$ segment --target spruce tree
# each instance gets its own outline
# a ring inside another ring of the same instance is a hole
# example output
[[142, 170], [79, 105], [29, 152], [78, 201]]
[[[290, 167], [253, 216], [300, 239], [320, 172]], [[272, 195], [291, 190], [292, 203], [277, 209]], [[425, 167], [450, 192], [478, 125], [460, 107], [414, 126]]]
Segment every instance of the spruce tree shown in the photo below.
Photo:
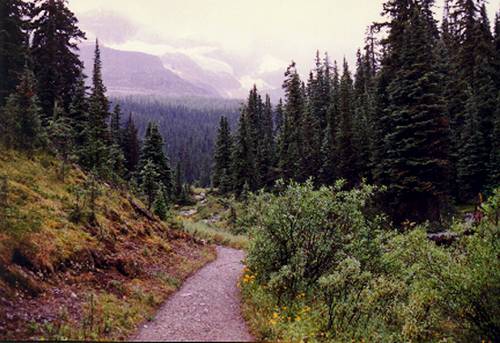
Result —
[[76, 82], [74, 92], [70, 106], [68, 111], [71, 124], [72, 124], [72, 130], [74, 134], [73, 140], [77, 150], [82, 148], [85, 142], [85, 137], [86, 129], [88, 126], [88, 114], [89, 106], [86, 91], [87, 93], [87, 88], [85, 84], [85, 78], [83, 74], [80, 75]]
[[182, 196], [183, 189], [182, 174], [181, 166], [180, 162], [177, 162], [176, 167], [174, 179], [174, 197], [178, 203], [181, 200]]
[[321, 168], [321, 155], [320, 157], [322, 141], [321, 141], [320, 118], [313, 114], [309, 105], [302, 117], [302, 121], [299, 123], [301, 132], [300, 131], [301, 151], [302, 151], [299, 162], [299, 168], [296, 180], [300, 182], [304, 182], [311, 177], [317, 181], [319, 176], [319, 172]]
[[122, 117], [120, 105], [116, 104], [112, 113], [109, 128], [110, 126], [110, 134], [112, 143], [117, 145], [120, 146], [122, 142], [121, 115]]
[[19, 78], [23, 71], [26, 60], [26, 56], [28, 45], [27, 24], [23, 17], [26, 15], [27, 5], [23, 0], [4, 0], [0, 2], [0, 107], [4, 105], [7, 97], [16, 90]]
[[337, 137], [337, 151], [336, 153], [338, 162], [337, 165], [337, 175], [341, 178], [345, 178], [349, 186], [353, 186], [358, 179], [358, 175], [356, 173], [356, 151], [354, 146], [353, 125], [354, 110], [353, 105], [353, 82], [347, 62], [344, 59], [343, 72], [340, 82], [339, 95], [339, 117], [339, 121], [336, 135]]
[[279, 162], [278, 164], [282, 178], [287, 179], [296, 179], [299, 175], [299, 167], [301, 155], [301, 132], [299, 123], [301, 122], [305, 107], [305, 102], [303, 86], [296, 68], [295, 62], [292, 62], [285, 74], [285, 80], [283, 84], [283, 89], [285, 94], [284, 115], [284, 121], [280, 139], [279, 154]]
[[232, 171], [232, 179], [233, 189], [238, 196], [241, 195], [245, 185], [248, 187], [254, 176], [250, 159], [250, 149], [248, 141], [248, 135], [246, 115], [245, 110], [243, 109], [240, 117], [238, 129], [235, 139], [233, 151], [231, 159], [232, 165], [231, 169]]
[[56, 99], [62, 99], [62, 105], [65, 111], [69, 110], [69, 106], [72, 99], [77, 81], [81, 76], [83, 65], [78, 56], [78, 43], [85, 38], [85, 34], [78, 28], [78, 20], [68, 8], [65, 0], [35, 0], [31, 16], [33, 20], [32, 25], [33, 29], [32, 34], [31, 55], [34, 63], [34, 70], [38, 83], [38, 91], [45, 117], [50, 117]]
[[494, 118], [493, 123], [493, 130], [491, 146], [491, 150], [489, 158], [489, 170], [488, 174], [489, 176], [488, 185], [490, 189], [500, 186], [500, 90], [497, 97], [497, 107]]
[[165, 198], [166, 198], [165, 193], [164, 186], [160, 184], [158, 188], [153, 206], [153, 212], [162, 220], [166, 220], [168, 216], [168, 207]]
[[112, 175], [113, 169], [110, 157], [110, 136], [107, 123], [109, 115], [109, 105], [108, 100], [105, 94], [106, 89], [103, 83], [102, 76], [99, 44], [96, 40], [91, 93], [89, 99], [89, 108], [84, 130], [84, 143], [79, 152], [80, 162], [83, 166], [89, 170], [96, 169], [100, 176], [107, 177]]
[[256, 159], [256, 168], [258, 176], [258, 188], [265, 187], [271, 187], [273, 183], [274, 179], [273, 167], [275, 159], [274, 153], [275, 145], [274, 147], [273, 126], [273, 111], [269, 95], [266, 94], [266, 97], [260, 121], [260, 127], [261, 131], [258, 140], [258, 147]]
[[25, 68], [15, 92], [7, 98], [7, 102], [2, 112], [5, 119], [2, 130], [5, 135], [3, 139], [6, 144], [22, 150], [31, 151], [46, 144], [46, 136], [44, 128], [41, 125], [41, 109], [36, 92], [35, 80], [32, 72], [27, 68]]
[[61, 158], [61, 167], [58, 174], [63, 182], [65, 179], [67, 167], [69, 163], [70, 157], [73, 147], [73, 142], [74, 134], [72, 130], [72, 124], [70, 119], [64, 112], [60, 105], [56, 101], [54, 111], [53, 118], [50, 120], [48, 128], [48, 134], [51, 146]]
[[392, 215], [397, 223], [407, 219], [419, 222], [426, 220], [440, 221], [448, 205], [449, 176], [448, 145], [448, 125], [442, 92], [442, 83], [434, 51], [436, 40], [433, 18], [425, 3], [421, 4], [409, 5], [410, 17], [403, 25], [401, 49], [398, 53], [398, 64], [393, 77], [387, 89], [389, 96], [388, 119], [393, 130], [386, 132], [385, 141], [387, 152], [383, 167], [386, 168], [388, 177], [387, 183]]
[[319, 179], [322, 184], [327, 185], [333, 185], [335, 180], [335, 176], [336, 164], [335, 165], [336, 151], [334, 141], [334, 136], [333, 131], [330, 126], [330, 124], [328, 124], [325, 131], [321, 148], [321, 166]]
[[122, 149], [124, 154], [125, 162], [125, 166], [127, 173], [126, 177], [130, 179], [135, 172], [140, 158], [140, 142], [138, 136], [138, 131], [136, 127], [131, 114], [130, 114], [124, 129], [123, 132]]
[[[172, 199], [173, 195], [173, 188], [172, 171], [170, 167], [169, 160], [164, 151], [164, 141], [159, 131], [158, 126], [154, 123], [149, 123], [146, 132], [139, 162], [139, 170], [143, 170], [148, 162], [151, 162], [156, 169], [159, 176], [158, 182], [162, 183], [165, 189], [165, 194], [168, 199]], [[139, 183], [141, 183], [142, 176], [139, 174]]]
[[218, 188], [223, 193], [228, 191], [231, 189], [220, 189], [221, 187], [222, 180], [230, 177], [231, 172], [233, 143], [227, 118], [222, 116], [220, 120], [220, 123], [216, 140], [216, 143], [214, 155], [214, 164], [212, 178], [212, 186]]
[[142, 168], [140, 172], [140, 187], [142, 192], [146, 199], [148, 210], [150, 210], [156, 198], [157, 198], [158, 190], [161, 184], [159, 181], [160, 175], [155, 165], [152, 160], [147, 160]]

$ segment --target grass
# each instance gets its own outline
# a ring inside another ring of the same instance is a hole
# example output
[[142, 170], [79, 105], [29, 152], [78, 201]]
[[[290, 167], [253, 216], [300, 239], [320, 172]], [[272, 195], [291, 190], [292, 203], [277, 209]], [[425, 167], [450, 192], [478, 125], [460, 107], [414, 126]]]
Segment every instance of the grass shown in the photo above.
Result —
[[[95, 221], [89, 221], [85, 215], [90, 210], [81, 195], [85, 190], [86, 174], [78, 168], [71, 167], [64, 182], [56, 174], [61, 162], [49, 153], [39, 152], [30, 156], [0, 147], [0, 176], [8, 179], [7, 211], [0, 211], [0, 289], [0, 296], [9, 300], [13, 305], [0, 304], [0, 321], [4, 320], [2, 313], [14, 313], [19, 315], [0, 325], [0, 340], [44, 339], [57, 340], [107, 340], [128, 339], [140, 323], [152, 318], [157, 307], [195, 271], [216, 257], [213, 246], [196, 244], [185, 234], [179, 235], [166, 224], [159, 221], [149, 220], [133, 209], [126, 193], [103, 183], [99, 185], [101, 193], [96, 202]], [[77, 293], [77, 297], [62, 296], [58, 298], [49, 291], [54, 287], [65, 294]], [[35, 306], [39, 320], [33, 321], [18, 318], [29, 318], [35, 302], [41, 306]], [[82, 208], [84, 215], [76, 219], [73, 214], [77, 206]], [[35, 292], [40, 295], [32, 298], [26, 294]], [[141, 204], [140, 199], [134, 199], [134, 203]]]
[[229, 232], [218, 229], [207, 224], [202, 222], [193, 222], [186, 220], [183, 221], [185, 231], [197, 238], [205, 240], [210, 243], [227, 246], [237, 249], [247, 249], [249, 242], [249, 238], [244, 235], [235, 235]]

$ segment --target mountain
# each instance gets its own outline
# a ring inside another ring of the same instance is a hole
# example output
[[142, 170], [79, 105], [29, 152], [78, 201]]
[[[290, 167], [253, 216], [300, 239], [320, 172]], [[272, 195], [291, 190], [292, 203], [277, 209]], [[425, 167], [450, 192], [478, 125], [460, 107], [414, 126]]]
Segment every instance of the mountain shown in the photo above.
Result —
[[[103, 46], [101, 46], [101, 57], [103, 65], [103, 78], [108, 90], [108, 93], [112, 95], [129, 94], [149, 94], [169, 96], [187, 96], [210, 97], [220, 97], [220, 93], [207, 83], [202, 83], [196, 84], [184, 79], [177, 74], [165, 68], [159, 57], [141, 52], [127, 51], [118, 50]], [[80, 45], [80, 56], [84, 63], [85, 67], [85, 73], [90, 76], [92, 72], [94, 53], [94, 46], [89, 44]]]
[[223, 97], [235, 97], [242, 86], [234, 75], [226, 71], [212, 71], [203, 68], [190, 57], [182, 53], [176, 52], [174, 53], [167, 53], [161, 56], [161, 59], [165, 67], [184, 79], [192, 83], [205, 87], [214, 87]]

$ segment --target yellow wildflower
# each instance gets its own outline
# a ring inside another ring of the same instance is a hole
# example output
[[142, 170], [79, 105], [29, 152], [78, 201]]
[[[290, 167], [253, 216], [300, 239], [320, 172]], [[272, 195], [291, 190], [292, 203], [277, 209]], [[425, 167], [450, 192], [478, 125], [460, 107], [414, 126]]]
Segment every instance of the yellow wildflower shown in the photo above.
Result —
[[275, 319], [279, 317], [279, 314], [275, 312], [273, 314], [273, 318]]

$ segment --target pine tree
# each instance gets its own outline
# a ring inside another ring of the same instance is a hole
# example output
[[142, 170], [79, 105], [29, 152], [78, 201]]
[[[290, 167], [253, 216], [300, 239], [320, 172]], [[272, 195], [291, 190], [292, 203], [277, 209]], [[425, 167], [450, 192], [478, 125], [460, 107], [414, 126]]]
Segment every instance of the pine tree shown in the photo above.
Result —
[[158, 188], [153, 206], [153, 212], [162, 220], [166, 220], [168, 216], [168, 208], [167, 204], [165, 200], [166, 199], [164, 187], [165, 186], [161, 185]]
[[301, 153], [301, 142], [300, 125], [296, 125], [301, 122], [305, 104], [304, 93], [301, 81], [294, 62], [292, 62], [285, 74], [285, 80], [283, 84], [283, 89], [285, 93], [284, 116], [284, 121], [280, 139], [279, 154], [279, 161], [278, 165], [283, 179], [296, 179], [299, 175], [299, 168]]
[[459, 196], [462, 201], [472, 201], [483, 188], [486, 177], [488, 154], [485, 148], [485, 138], [481, 129], [481, 120], [478, 107], [478, 99], [475, 93], [470, 89], [466, 105], [466, 121], [461, 135], [462, 144], [459, 151], [460, 157], [457, 164], [457, 170], [458, 182], [460, 186], [459, 191]]
[[[146, 164], [150, 162], [154, 165], [159, 176], [159, 180], [158, 181], [162, 183], [165, 189], [165, 193], [168, 199], [173, 198], [173, 188], [172, 171], [170, 167], [169, 161], [164, 151], [164, 141], [159, 131], [158, 126], [154, 123], [149, 123], [144, 140], [144, 141], [139, 162], [139, 170], [143, 170]], [[141, 175], [139, 175], [139, 184], [141, 181]]]
[[130, 114], [126, 124], [123, 132], [122, 149], [124, 154], [125, 162], [125, 167], [127, 171], [127, 178], [130, 179], [135, 172], [140, 158], [140, 142], [138, 136], [138, 131], [136, 127], [131, 114]]
[[321, 150], [321, 164], [320, 175], [319, 179], [322, 184], [327, 185], [331, 185], [335, 182], [335, 177], [336, 163], [335, 165], [336, 151], [334, 141], [334, 136], [333, 131], [330, 126], [330, 124], [328, 124], [325, 130]]
[[371, 60], [368, 50], [364, 56], [358, 49], [357, 58], [357, 67], [354, 86], [354, 107], [353, 130], [353, 143], [355, 147], [356, 154], [355, 159], [355, 165], [356, 173], [359, 177], [371, 179], [371, 143], [373, 135], [372, 128], [372, 120], [374, 116], [374, 106], [373, 71], [374, 67]]
[[85, 137], [86, 129], [88, 126], [88, 113], [89, 107], [86, 91], [87, 93], [87, 88], [85, 84], [85, 78], [83, 74], [80, 75], [76, 82], [74, 92], [70, 106], [68, 111], [71, 124], [72, 124], [72, 130], [74, 134], [73, 140], [77, 150], [83, 146], [85, 142]]
[[160, 176], [155, 165], [152, 160], [147, 160], [144, 165], [140, 172], [140, 184], [141, 190], [145, 197], [147, 202], [147, 206], [149, 210], [150, 210], [156, 198], [157, 198], [158, 190], [163, 185], [159, 182]]
[[112, 143], [117, 145], [120, 146], [122, 142], [121, 115], [122, 117], [120, 105], [116, 104], [112, 113], [110, 123], [110, 134]]
[[358, 175], [356, 173], [356, 153], [354, 145], [353, 130], [353, 119], [354, 115], [353, 100], [353, 82], [347, 62], [344, 59], [343, 72], [340, 82], [339, 97], [339, 122], [336, 137], [337, 135], [337, 175], [342, 178], [346, 179], [348, 185], [353, 186], [358, 179]]
[[248, 135], [246, 115], [245, 111], [243, 109], [240, 117], [238, 131], [235, 138], [234, 146], [231, 159], [232, 163], [231, 171], [232, 169], [233, 190], [240, 196], [246, 184], [248, 187], [253, 177], [252, 165], [250, 159], [250, 149], [248, 141]]
[[25, 63], [28, 44], [28, 38], [26, 32], [27, 24], [23, 18], [26, 14], [27, 4], [20, 0], [4, 0], [0, 2], [0, 107], [4, 105], [7, 97], [16, 90], [19, 78], [23, 71]]
[[180, 162], [177, 162], [175, 174], [174, 179], [174, 197], [176, 201], [180, 201], [182, 197], [183, 188], [182, 175], [181, 166]]
[[491, 146], [491, 151], [489, 159], [489, 170], [488, 174], [489, 176], [489, 180], [488, 184], [490, 189], [500, 186], [500, 90], [497, 97], [497, 107], [494, 118], [493, 123], [493, 130]]
[[62, 105], [65, 111], [69, 110], [69, 106], [72, 99], [77, 81], [81, 76], [83, 65], [78, 56], [78, 42], [85, 39], [85, 35], [78, 27], [78, 20], [68, 8], [65, 0], [35, 0], [35, 5], [31, 15], [33, 19], [32, 27], [34, 28], [32, 34], [31, 54], [34, 64], [34, 70], [38, 83], [38, 91], [45, 117], [50, 117], [56, 99], [62, 99]]
[[63, 182], [64, 181], [68, 164], [69, 164], [70, 156], [73, 146], [73, 140], [74, 134], [72, 130], [72, 124], [68, 116], [64, 114], [63, 110], [59, 105], [57, 101], [55, 105], [53, 118], [50, 120], [48, 128], [48, 134], [51, 146], [61, 158], [61, 167], [59, 171], [59, 176]]
[[256, 159], [256, 166], [258, 177], [258, 188], [265, 187], [271, 187], [274, 181], [273, 168], [275, 158], [274, 153], [273, 120], [273, 112], [270, 97], [266, 93], [266, 97], [260, 121], [260, 127], [261, 131], [259, 135], [258, 143], [258, 147]]
[[85, 137], [83, 147], [79, 150], [80, 162], [87, 170], [96, 169], [100, 176], [109, 177], [113, 172], [113, 168], [110, 157], [110, 136], [107, 123], [109, 115], [109, 104], [105, 94], [106, 89], [103, 83], [102, 76], [99, 44], [96, 40], [91, 92], [89, 100], [89, 107], [87, 119], [85, 123], [84, 134]]
[[309, 178], [318, 179], [321, 166], [321, 132], [319, 122], [320, 118], [313, 114], [309, 105], [302, 118], [300, 125], [301, 133], [300, 131], [301, 151], [299, 169], [297, 177], [297, 181], [304, 182]]
[[403, 25], [401, 50], [397, 52], [399, 61], [392, 79], [387, 89], [389, 96], [388, 119], [393, 130], [386, 132], [385, 141], [387, 152], [383, 167], [387, 170], [391, 211], [397, 223], [407, 219], [419, 222], [427, 219], [431, 221], [440, 221], [448, 205], [449, 171], [448, 150], [448, 119], [446, 115], [442, 93], [442, 82], [434, 53], [436, 41], [434, 26], [434, 19], [423, 3], [409, 5], [410, 17]]
[[3, 139], [6, 144], [23, 150], [30, 151], [36, 148], [44, 146], [46, 142], [45, 130], [41, 127], [41, 108], [35, 90], [35, 80], [33, 74], [29, 69], [25, 68], [15, 92], [7, 98], [7, 102], [2, 112], [2, 130], [4, 135]]
[[230, 177], [232, 161], [231, 156], [233, 148], [232, 139], [228, 122], [226, 117], [221, 117], [219, 126], [214, 155], [214, 164], [212, 178], [212, 183], [213, 187], [217, 187], [223, 193], [228, 191], [231, 189], [221, 189], [221, 184], [223, 179]]

